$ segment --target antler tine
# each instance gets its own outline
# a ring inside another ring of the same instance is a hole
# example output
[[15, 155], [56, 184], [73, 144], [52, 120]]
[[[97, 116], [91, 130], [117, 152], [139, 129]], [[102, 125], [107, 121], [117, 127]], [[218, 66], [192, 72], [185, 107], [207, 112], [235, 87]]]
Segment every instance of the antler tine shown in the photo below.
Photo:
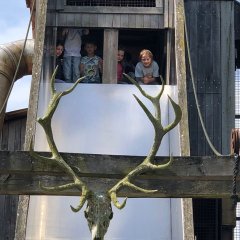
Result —
[[[55, 84], [55, 77], [58, 69], [58, 65], [57, 65], [54, 71], [50, 80], [51, 88], [51, 95], [53, 95], [56, 91], [55, 86], [54, 82]], [[73, 86], [69, 88], [69, 89], [62, 92], [62, 94], [63, 96], [73, 91], [74, 89], [77, 85], [79, 83], [87, 76], [84, 76], [78, 79], [77, 80], [73, 85]]]
[[172, 156], [167, 163], [157, 165], [152, 163], [153, 160], [160, 146], [163, 136], [178, 124], [181, 119], [182, 113], [180, 107], [173, 101], [171, 97], [168, 96], [174, 110], [175, 115], [175, 120], [170, 124], [167, 127], [163, 128], [161, 122], [161, 116], [160, 99], [163, 93], [164, 87], [164, 82], [161, 76], [162, 83], [162, 87], [159, 93], [155, 96], [151, 96], [145, 92], [137, 82], [126, 74], [124, 75], [138, 88], [142, 95], [149, 99], [152, 103], [154, 107], [155, 111], [155, 117], [152, 114], [138, 97], [135, 94], [134, 96], [137, 101], [146, 114], [153, 125], [155, 132], [154, 141], [152, 146], [148, 155], [141, 164], [140, 164], [108, 191], [108, 193], [113, 203], [117, 208], [122, 209], [126, 204], [127, 199], [126, 197], [123, 203], [119, 203], [117, 197], [117, 193], [121, 188], [125, 186], [133, 189], [139, 191], [146, 193], [153, 193], [158, 190], [148, 190], [137, 186], [130, 181], [134, 179], [133, 178], [148, 170], [157, 170], [166, 168], [170, 165], [172, 161]]
[[169, 99], [173, 108], [175, 114], [175, 118], [173, 122], [164, 128], [164, 131], [168, 132], [176, 126], [180, 121], [182, 116], [182, 112], [180, 107], [168, 94], [168, 99]]
[[84, 205], [88, 197], [90, 192], [87, 188], [85, 184], [83, 187], [82, 185], [82, 194], [80, 200], [79, 205], [75, 208], [70, 205], [71, 208], [73, 212], [77, 212], [81, 210], [81, 209]]
[[73, 183], [66, 184], [58, 186], [50, 187], [44, 186], [40, 183], [41, 188], [46, 191], [60, 191], [73, 188], [75, 187], [79, 188], [82, 192], [80, 199], [80, 204], [75, 208], [71, 207], [73, 211], [78, 211], [81, 209], [85, 202], [89, 193], [89, 191], [84, 182], [83, 183], [75, 173], [71, 167], [67, 164], [58, 151], [57, 147], [54, 140], [51, 124], [52, 118], [59, 103], [62, 96], [66, 95], [73, 91], [77, 84], [85, 78], [85, 77], [80, 78], [74, 83], [72, 87], [62, 92], [57, 92], [54, 87], [54, 83], [55, 77], [57, 71], [57, 67], [56, 67], [53, 74], [51, 78], [51, 97], [50, 102], [46, 111], [43, 117], [38, 119], [38, 123], [42, 126], [45, 133], [50, 150], [52, 154], [51, 157], [45, 157], [38, 154], [34, 152], [33, 147], [33, 140], [31, 140], [30, 149], [30, 155], [39, 160], [45, 160], [49, 161], [49, 160], [53, 161], [60, 167], [69, 175], [73, 178]]

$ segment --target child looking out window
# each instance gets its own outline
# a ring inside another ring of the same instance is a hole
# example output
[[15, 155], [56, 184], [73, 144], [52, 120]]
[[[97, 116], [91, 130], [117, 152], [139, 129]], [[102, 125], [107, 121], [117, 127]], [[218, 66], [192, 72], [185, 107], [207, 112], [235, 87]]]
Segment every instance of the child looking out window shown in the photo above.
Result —
[[118, 60], [117, 67], [117, 82], [120, 83], [121, 83], [121, 82], [123, 79], [123, 73], [124, 71], [123, 62], [125, 51], [123, 48], [119, 48], [117, 56], [117, 62]]
[[159, 77], [159, 67], [157, 63], [153, 60], [153, 55], [151, 51], [146, 49], [145, 49], [141, 51], [139, 57], [140, 62], [137, 63], [135, 70], [135, 74], [137, 81], [141, 84], [150, 84], [155, 85], [153, 84], [158, 84], [156, 79]]
[[96, 44], [93, 42], [89, 41], [87, 41], [84, 48], [87, 54], [88, 55], [81, 58], [80, 66], [80, 70], [81, 76], [86, 76], [86, 78], [80, 83], [101, 83], [100, 74], [101, 72], [102, 74], [102, 67], [103, 63], [102, 59], [98, 56], [95, 55], [95, 52], [97, 48]]
[[82, 35], [86, 35], [90, 33], [88, 29], [80, 29], [68, 28], [63, 30], [62, 34], [65, 39], [64, 48], [65, 48], [64, 55], [64, 62], [63, 67], [65, 79], [66, 82], [71, 83], [76, 82], [76, 81], [80, 76], [79, 66], [80, 64], [81, 55], [80, 50], [81, 52], [82, 39]]
[[56, 46], [56, 52], [55, 50], [56, 56], [56, 66], [58, 66], [58, 67], [55, 78], [55, 82], [64, 82], [63, 64], [63, 53], [64, 47], [62, 43], [60, 42], [58, 42]]

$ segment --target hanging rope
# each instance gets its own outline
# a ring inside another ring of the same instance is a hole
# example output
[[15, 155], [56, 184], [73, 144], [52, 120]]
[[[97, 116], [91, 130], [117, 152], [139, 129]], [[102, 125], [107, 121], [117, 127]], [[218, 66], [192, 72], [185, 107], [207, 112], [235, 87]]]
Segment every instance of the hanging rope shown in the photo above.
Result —
[[234, 163], [233, 177], [232, 192], [231, 198], [233, 201], [233, 208], [234, 210], [236, 206], [239, 199], [237, 193], [237, 188], [236, 190], [237, 186], [237, 178], [239, 171], [239, 155], [237, 154], [235, 154], [234, 157], [235, 162]]
[[214, 146], [213, 145], [210, 139], [205, 126], [200, 109], [198, 100], [197, 96], [196, 89], [193, 72], [192, 68], [192, 64], [191, 60], [189, 44], [187, 28], [186, 20], [185, 5], [184, 7], [184, 22], [186, 43], [187, 53], [189, 64], [190, 72], [190, 76], [192, 83], [194, 96], [196, 105], [199, 118], [204, 134], [209, 145], [211, 149], [214, 153], [214, 154], [218, 156], [222, 156], [222, 154], [218, 152]]
[[[233, 170], [232, 189], [232, 193], [231, 198], [233, 202], [232, 208], [235, 209], [237, 204], [239, 200], [237, 193], [237, 178], [239, 171], [239, 166], [240, 158], [239, 154], [240, 140], [240, 134], [239, 130], [234, 129], [232, 132], [231, 155], [234, 154], [234, 166]], [[200, 109], [196, 91], [196, 88], [193, 74], [191, 58], [190, 53], [189, 43], [187, 30], [186, 19], [184, 16], [185, 33], [187, 49], [187, 53], [189, 62], [190, 74], [191, 79], [193, 88], [194, 96], [199, 117], [202, 128], [207, 141], [214, 154], [218, 156], [222, 156], [222, 154], [218, 152], [214, 146], [213, 145], [210, 139], [204, 124], [202, 116]], [[184, 7], [184, 13], [186, 17], [185, 11]]]
[[[239, 164], [240, 158], [239, 154], [240, 140], [240, 134], [239, 130], [234, 129], [232, 132], [231, 155], [235, 154], [234, 155], [234, 165], [233, 172], [232, 189], [232, 193], [231, 198], [233, 201], [233, 209], [236, 208], [237, 203], [239, 199], [237, 193], [237, 178], [239, 171]], [[202, 116], [200, 109], [196, 91], [196, 88], [194, 78], [190, 53], [189, 43], [188, 36], [186, 20], [185, 7], [184, 5], [184, 19], [185, 33], [187, 52], [189, 62], [190, 74], [191, 81], [192, 83], [194, 96], [198, 114], [203, 131], [207, 141], [211, 149], [214, 153], [214, 154], [218, 156], [222, 156], [222, 154], [218, 152], [214, 146], [213, 145], [210, 139], [204, 124]]]
[[23, 55], [26, 45], [31, 24], [33, 14], [36, 0], [34, 0], [33, 3], [32, 7], [29, 21], [27, 30], [24, 41], [23, 47], [21, 51], [20, 57], [15, 71], [14, 76], [12, 81], [7, 95], [1, 108], [0, 113], [1, 115], [6, 105], [12, 90], [14, 83], [16, 79], [16, 75], [17, 76], [20, 65]]

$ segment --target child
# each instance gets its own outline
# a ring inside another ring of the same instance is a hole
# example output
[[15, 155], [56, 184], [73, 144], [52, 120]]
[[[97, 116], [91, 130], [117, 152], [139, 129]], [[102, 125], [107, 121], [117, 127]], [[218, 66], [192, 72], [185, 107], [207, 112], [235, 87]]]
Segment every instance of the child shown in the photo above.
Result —
[[123, 66], [123, 62], [125, 51], [123, 48], [119, 48], [118, 50], [117, 59], [117, 81], [118, 83], [122, 83], [123, 77], [124, 68]]
[[141, 51], [139, 57], [140, 62], [136, 65], [135, 71], [135, 75], [137, 80], [140, 84], [158, 84], [156, 80], [159, 76], [159, 67], [157, 63], [153, 60], [153, 55], [151, 51], [146, 49], [145, 49]]
[[91, 41], [87, 41], [89, 42], [86, 42], [84, 48], [87, 54], [87, 56], [82, 57], [80, 64], [80, 72], [81, 76], [86, 76], [86, 78], [80, 83], [101, 83], [100, 74], [101, 72], [102, 74], [102, 68], [103, 62], [101, 58], [95, 55], [95, 50], [96, 52], [97, 47], [95, 43]]
[[80, 77], [79, 64], [80, 66], [81, 55], [80, 50], [81, 52], [82, 38], [81, 40], [82, 35], [86, 35], [90, 33], [88, 29], [83, 29], [85, 30], [79, 29], [70, 28], [68, 29], [64, 29], [62, 34], [65, 38], [64, 49], [65, 47], [64, 56], [64, 63], [63, 67], [65, 79], [65, 81], [71, 83], [76, 82], [76, 80]]
[[58, 42], [56, 46], [56, 66], [58, 66], [58, 68], [55, 78], [55, 82], [64, 82], [63, 65], [63, 53], [64, 47], [62, 43], [60, 42]]
[[[135, 78], [134, 73], [134, 67], [131, 63], [131, 55], [122, 48], [120, 48], [118, 49], [117, 62], [118, 60], [117, 69], [117, 83], [120, 84], [131, 84], [131, 82], [122, 74], [124, 73], [128, 74], [130, 77]], [[125, 56], [126, 54], [127, 58], [125, 60]]]

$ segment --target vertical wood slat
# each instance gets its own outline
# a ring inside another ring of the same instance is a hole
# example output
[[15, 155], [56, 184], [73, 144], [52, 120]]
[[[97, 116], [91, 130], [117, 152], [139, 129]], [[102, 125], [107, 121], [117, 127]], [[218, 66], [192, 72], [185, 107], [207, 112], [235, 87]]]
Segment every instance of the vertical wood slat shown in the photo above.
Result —
[[[208, 128], [208, 133], [210, 137], [211, 142], [214, 142], [214, 136], [213, 132], [214, 126], [213, 128], [214, 118], [213, 101], [214, 95], [212, 94], [206, 94], [205, 97], [205, 126], [207, 130]], [[212, 154], [212, 150], [206, 140], [205, 143], [205, 151], [206, 155], [210, 155]]]
[[[191, 147], [190, 150], [191, 155], [196, 156], [198, 155], [198, 143], [196, 139], [198, 139], [199, 129], [199, 118], [197, 112], [194, 95], [192, 92], [188, 92], [188, 103], [189, 121], [189, 126], [190, 144]], [[195, 140], [195, 141], [193, 140], [194, 138]]]
[[117, 70], [117, 59], [118, 39], [118, 30], [116, 29], [105, 29], [104, 32], [104, 44], [103, 57], [104, 61], [103, 70], [102, 82], [105, 83], [117, 83], [117, 78], [116, 74]]
[[[205, 65], [205, 72], [208, 72], [207, 76], [205, 78], [205, 93], [213, 93], [213, 77], [212, 73], [213, 65], [213, 53], [215, 48], [212, 34], [212, 26], [211, 28], [212, 20], [212, 7], [213, 3], [216, 3], [214, 1], [210, 1], [206, 3], [205, 8], [205, 14], [204, 29], [207, 29], [204, 31], [205, 39], [205, 51], [208, 52], [208, 61], [204, 61], [208, 63], [203, 65]], [[206, 114], [208, 114], [207, 112], [206, 110]], [[208, 104], [208, 103], [209, 102], [205, 103]]]
[[168, 3], [169, 5], [169, 0], [164, 0], [164, 28], [168, 28], [169, 26], [169, 14], [168, 7], [169, 9]]
[[151, 17], [150, 22], [150, 28], [154, 28], [158, 29], [159, 28], [160, 20], [158, 15], [155, 15]]
[[[222, 102], [222, 98], [221, 94], [213, 94], [213, 105], [211, 106], [214, 106], [213, 113], [213, 139], [214, 145], [217, 150], [221, 151], [222, 147], [222, 137], [219, 133], [221, 129], [222, 123], [222, 118], [220, 117], [218, 118], [214, 116], [221, 116], [222, 112], [221, 105], [222, 105], [221, 100]], [[229, 136], [228, 141], [230, 138], [230, 133]]]
[[66, 20], [68, 23], [69, 24], [73, 26], [75, 26], [75, 14], [67, 14], [66, 16]]
[[128, 27], [128, 17], [129, 19], [128, 15], [123, 14], [125, 15], [122, 14], [120, 15], [121, 27], [126, 28]]
[[106, 27], [110, 27], [109, 28], [113, 27], [113, 20], [114, 14], [108, 14], [107, 16], [106, 23]]
[[97, 17], [98, 15], [98, 23], [97, 21], [98, 26], [96, 27], [105, 27], [106, 23], [106, 15], [102, 14], [98, 14]]
[[[206, 27], [205, 23], [207, 15], [206, 17], [205, 11], [208, 9], [205, 6], [207, 5], [208, 1], [204, 2], [200, 2], [198, 6], [198, 18], [197, 27], [198, 31], [197, 40], [197, 48], [199, 49], [198, 53], [197, 66], [197, 72], [198, 78], [196, 79], [197, 81], [197, 92], [200, 93], [205, 93], [206, 78], [207, 76], [205, 70], [208, 63], [208, 61], [204, 60], [206, 56], [205, 48], [208, 43], [207, 44], [205, 36], [209, 33], [205, 33], [205, 27]], [[201, 113], [204, 115], [204, 112]], [[204, 52], [203, 50], [204, 48]]]
[[7, 125], [3, 125], [2, 131], [1, 144], [1, 150], [7, 150], [8, 148], [8, 138], [4, 136], [8, 136], [9, 126]]
[[[194, 80], [196, 88], [197, 88], [198, 70], [197, 68], [198, 64], [198, 50], [199, 52], [198, 43], [198, 9], [198, 1], [191, 1], [186, 5], [187, 21], [187, 28], [189, 39], [188, 37], [190, 48], [190, 57], [191, 59], [193, 72]], [[191, 155], [198, 155], [198, 142], [196, 139], [199, 139], [199, 124], [198, 126], [199, 121], [195, 100], [193, 93], [193, 89], [191, 81], [193, 80], [189, 79], [188, 89], [189, 111], [190, 132], [191, 150]], [[195, 139], [196, 140], [194, 142], [193, 139]]]
[[77, 15], [80, 19], [82, 27], [83, 26], [89, 26], [90, 24], [90, 15], [88, 14], [77, 14], [76, 17]]
[[65, 13], [62, 13], [61, 16], [58, 17], [58, 25], [61, 26], [66, 26], [67, 19], [67, 15], [69, 14]]
[[151, 20], [150, 16], [149, 15], [145, 15], [143, 16], [144, 20], [144, 28], [150, 28]]
[[[220, 4], [216, 2], [212, 2], [212, 15], [211, 24], [212, 22], [211, 33], [212, 38], [211, 40], [213, 49], [221, 49], [221, 43], [220, 39], [221, 33], [221, 29], [220, 14], [221, 16], [220, 9]], [[221, 63], [221, 51], [215, 51], [217, 50], [213, 51], [212, 52], [212, 67], [213, 65], [212, 72], [212, 91], [216, 93], [221, 93], [221, 73], [220, 69]], [[214, 67], [218, 65], [218, 68]]]
[[174, 2], [178, 0], [168, 0], [168, 26], [169, 28], [173, 28], [174, 26]]
[[129, 15], [128, 19], [129, 17], [128, 26], [130, 28], [136, 28], [136, 15]]
[[137, 15], [136, 18], [136, 27], [139, 28], [144, 28], [144, 20], [142, 15]]
[[234, 107], [235, 98], [234, 89], [235, 85], [234, 84], [234, 50], [235, 52], [234, 45], [234, 33], [233, 29], [234, 19], [234, 2], [225, 1], [221, 1], [221, 19], [225, 19], [221, 23], [221, 56], [221, 68], [222, 90], [223, 94], [222, 99], [222, 138], [223, 154], [229, 153], [229, 138], [231, 130], [234, 126], [234, 116], [235, 118]]
[[[19, 117], [21, 118], [11, 119], [6, 121], [2, 130], [0, 144], [0, 150], [23, 150], [24, 138], [26, 121], [26, 117]], [[0, 239], [14, 239], [17, 213], [18, 196], [13, 196], [15, 195], [9, 196], [1, 195], [0, 198]], [[0, 181], [9, 176], [5, 175], [0, 177]]]
[[120, 15], [116, 15], [116, 13], [113, 17], [113, 26], [117, 28], [121, 26], [121, 20]]
[[96, 14], [91, 14], [90, 17], [89, 27], [95, 27], [97, 24], [97, 19], [98, 19]]
[[166, 69], [165, 80], [166, 84], [170, 84], [170, 71], [171, 63], [171, 59], [172, 53], [171, 55], [172, 45], [172, 31], [169, 29], [168, 28], [166, 39], [167, 37], [166, 43], [167, 41], [166, 46]]
[[81, 15], [79, 14], [76, 14], [72, 15], [72, 17], [74, 21], [74, 25], [72, 26], [77, 27], [75, 26], [80, 27], [82, 26], [82, 13]]
[[[206, 139], [203, 130], [199, 121], [198, 122], [197, 128], [198, 130], [198, 138], [196, 139], [197, 145], [197, 154], [198, 156], [202, 155], [205, 156], [206, 154], [206, 150], [205, 152], [206, 146]], [[198, 95], [198, 99], [199, 105], [203, 120], [203, 121], [206, 125], [206, 116], [205, 118], [206, 108], [205, 106], [206, 102], [206, 97], [204, 93], [199, 93]]]

